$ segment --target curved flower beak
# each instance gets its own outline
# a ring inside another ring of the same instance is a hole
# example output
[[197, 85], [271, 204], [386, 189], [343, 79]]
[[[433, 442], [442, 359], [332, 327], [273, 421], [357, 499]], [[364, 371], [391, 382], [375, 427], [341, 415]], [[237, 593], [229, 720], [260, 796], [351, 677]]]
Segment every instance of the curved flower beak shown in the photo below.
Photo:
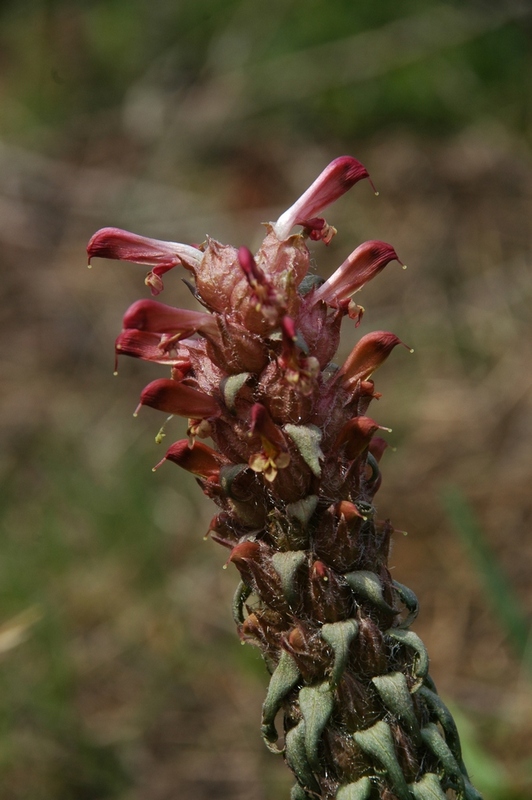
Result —
[[401, 344], [412, 352], [397, 336], [389, 332], [377, 331], [364, 335], [353, 349], [342, 367], [334, 378], [340, 380], [346, 389], [354, 389], [359, 381], [364, 381], [386, 360], [391, 352], [397, 345]]
[[154, 471], [160, 467], [166, 460], [172, 461], [186, 470], [200, 477], [216, 483], [219, 479], [220, 469], [229, 462], [225, 457], [211, 448], [199, 442], [195, 442], [191, 447], [189, 440], [181, 440], [171, 445], [165, 456], [153, 469]]
[[345, 445], [345, 453], [348, 458], [353, 460], [359, 456], [365, 448], [369, 446], [374, 434], [378, 430], [383, 430], [391, 433], [391, 429], [380, 425], [370, 418], [365, 416], [356, 416], [347, 422], [342, 428], [335, 443], [335, 448], [339, 448]]
[[143, 299], [135, 302], [127, 310], [123, 318], [123, 330], [135, 329], [142, 331], [172, 335], [179, 334], [183, 337], [197, 332], [215, 335], [217, 331], [216, 321], [212, 315], [204, 312], [177, 308], [149, 299]]
[[168, 242], [141, 236], [118, 228], [107, 227], [96, 232], [89, 241], [87, 248], [90, 267], [92, 257], [99, 257], [126, 261], [150, 266], [154, 269], [146, 276], [146, 283], [155, 295], [160, 293], [164, 287], [161, 275], [180, 264], [190, 270], [194, 270], [201, 265], [203, 258], [203, 253], [195, 247], [175, 242]]
[[216, 401], [210, 396], [178, 381], [169, 379], [157, 379], [146, 386], [141, 394], [139, 408], [145, 405], [169, 414], [198, 419], [203, 419], [220, 415], [220, 409]]
[[284, 240], [288, 237], [293, 226], [297, 224], [304, 225], [319, 213], [349, 190], [355, 183], [364, 178], [369, 178], [369, 174], [365, 167], [357, 160], [349, 156], [342, 156], [332, 161], [294, 204], [283, 213], [273, 225], [273, 229], [280, 240]]
[[331, 305], [337, 307], [341, 301], [348, 298], [379, 273], [390, 261], [395, 260], [402, 264], [393, 247], [383, 241], [368, 241], [358, 246], [329, 279], [317, 289], [313, 296], [314, 301], [324, 301]]
[[158, 265], [170, 268], [182, 263], [186, 268], [193, 269], [199, 266], [203, 259], [203, 253], [192, 246], [174, 242], [168, 242], [141, 236], [118, 228], [107, 227], [99, 230], [93, 235], [88, 244], [87, 251], [90, 260], [94, 257], [122, 260], [152, 266]]

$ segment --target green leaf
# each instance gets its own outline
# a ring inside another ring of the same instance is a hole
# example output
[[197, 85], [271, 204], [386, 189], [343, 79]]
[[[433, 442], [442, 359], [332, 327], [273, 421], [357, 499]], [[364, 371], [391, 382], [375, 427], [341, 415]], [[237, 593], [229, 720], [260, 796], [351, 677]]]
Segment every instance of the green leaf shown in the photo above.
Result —
[[416, 618], [419, 610], [419, 605], [418, 600], [415, 594], [412, 590], [400, 583], [394, 580], [393, 583], [395, 589], [401, 601], [410, 612], [407, 616], [397, 627], [405, 629], [409, 627]]
[[410, 785], [409, 787], [415, 799], [416, 800], [447, 800], [447, 796], [443, 791], [439, 780], [436, 774], [432, 773], [426, 773], [421, 780]]
[[331, 675], [331, 682], [333, 686], [337, 685], [346, 667], [351, 643], [358, 632], [358, 623], [353, 619], [348, 620], [324, 624], [321, 630], [322, 637], [334, 651], [334, 663]]
[[370, 571], [362, 570], [348, 573], [344, 576], [347, 582], [355, 594], [358, 595], [372, 603], [380, 609], [387, 612], [395, 613], [395, 610], [384, 600], [383, 593], [383, 588], [380, 579], [376, 574]]
[[386, 708], [401, 719], [402, 719], [417, 745], [420, 741], [420, 731], [410, 691], [404, 674], [400, 672], [395, 672], [390, 674], [374, 677], [372, 680]]
[[408, 631], [397, 628], [386, 630], [387, 635], [414, 651], [417, 657], [415, 658], [413, 668], [413, 673], [418, 679], [416, 683], [411, 690], [412, 693], [416, 692], [421, 686], [428, 673], [429, 665], [429, 657], [425, 646], [419, 636], [412, 631]]
[[372, 786], [369, 777], [366, 776], [354, 783], [339, 787], [335, 800], [367, 800], [370, 796]]
[[220, 470], [220, 485], [227, 497], [233, 498], [232, 485], [235, 480], [242, 472], [248, 468], [248, 464], [237, 464], [235, 465], [224, 465]]
[[324, 459], [324, 455], [319, 445], [322, 437], [322, 433], [319, 428], [313, 425], [295, 425], [290, 423], [284, 426], [284, 430], [291, 438], [306, 463], [316, 477], [321, 477], [321, 468], [320, 459]]
[[460, 740], [456, 724], [451, 713], [439, 696], [424, 685], [418, 691], [419, 696], [422, 697], [426, 704], [437, 719], [444, 731], [446, 740], [450, 748], [461, 767], [462, 771], [465, 771], [462, 759]]
[[233, 597], [232, 610], [234, 620], [237, 625], [241, 625], [244, 621], [243, 604], [250, 595], [252, 593], [250, 588], [242, 581], [240, 581]]
[[290, 800], [309, 800], [309, 796], [299, 784], [295, 784], [291, 790], [290, 796]]
[[235, 375], [232, 375], [224, 379], [220, 385], [220, 389], [226, 406], [232, 413], [235, 409], [235, 403], [236, 397], [239, 391], [249, 378], [252, 373], [246, 372]]
[[439, 760], [449, 777], [453, 777], [459, 785], [460, 790], [464, 795], [465, 791], [464, 777], [457, 761], [435, 724], [430, 723], [422, 729], [421, 734], [424, 743]]
[[318, 685], [302, 688], [299, 693], [299, 703], [305, 724], [305, 748], [308, 761], [315, 771], [319, 769], [318, 745], [322, 733], [333, 710], [333, 694], [327, 682]]
[[276, 746], [278, 735], [274, 723], [276, 715], [280, 708], [284, 698], [297, 683], [301, 676], [294, 660], [288, 652], [282, 651], [278, 664], [271, 677], [266, 698], [262, 708], [262, 716], [261, 731], [267, 747], [274, 752], [281, 752]]
[[392, 734], [389, 725], [383, 721], [379, 721], [369, 729], [357, 732], [353, 734], [355, 741], [364, 752], [379, 763], [386, 771], [386, 777], [400, 800], [411, 800], [411, 796], [401, 768], [396, 755]]
[[315, 778], [307, 757], [305, 742], [305, 721], [301, 720], [298, 725], [287, 732], [285, 739], [285, 757], [288, 765], [296, 777], [300, 785], [311, 792], [319, 793], [319, 786]]
[[295, 607], [301, 602], [297, 589], [296, 582], [296, 575], [299, 568], [305, 563], [307, 556], [305, 551], [299, 550], [298, 551], [276, 552], [273, 556], [272, 560], [273, 566], [280, 578], [283, 593], [290, 606]]
[[288, 516], [299, 521], [304, 528], [306, 527], [316, 508], [318, 503], [318, 496], [314, 495], [308, 495], [308, 496], [296, 502], [286, 505], [286, 511]]

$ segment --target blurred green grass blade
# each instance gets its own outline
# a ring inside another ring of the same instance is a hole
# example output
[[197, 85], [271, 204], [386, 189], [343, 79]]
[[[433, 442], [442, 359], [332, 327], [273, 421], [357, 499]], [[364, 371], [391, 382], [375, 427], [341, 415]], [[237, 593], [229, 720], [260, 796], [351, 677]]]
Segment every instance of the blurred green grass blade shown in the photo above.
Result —
[[504, 573], [495, 555], [490, 548], [480, 524], [472, 508], [459, 488], [454, 486], [450, 486], [442, 491], [443, 505], [451, 524], [469, 551], [490, 601], [512, 644], [527, 670], [532, 674], [532, 649], [530, 645], [531, 632], [530, 625], [510, 582]]

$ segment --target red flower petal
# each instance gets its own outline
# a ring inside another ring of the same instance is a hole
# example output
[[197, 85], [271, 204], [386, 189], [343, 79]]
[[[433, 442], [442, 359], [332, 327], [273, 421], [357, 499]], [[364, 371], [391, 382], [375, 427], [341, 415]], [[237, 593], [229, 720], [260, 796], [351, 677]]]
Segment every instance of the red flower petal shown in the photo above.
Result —
[[346, 192], [358, 181], [369, 176], [365, 167], [357, 160], [349, 156], [342, 156], [332, 161], [294, 204], [281, 215], [273, 227], [279, 239], [286, 239], [294, 225], [311, 219]]
[[219, 482], [219, 475], [221, 467], [229, 463], [221, 454], [206, 445], [196, 441], [191, 448], [188, 438], [174, 443], [168, 450], [164, 458], [154, 468], [155, 471], [165, 460], [170, 460], [186, 470], [205, 479], [215, 482]]
[[381, 426], [372, 419], [365, 416], [357, 416], [348, 421], [342, 428], [334, 445], [335, 449], [345, 445], [345, 453], [348, 458], [354, 460], [369, 445], [374, 433], [378, 430], [391, 430]]
[[168, 379], [157, 379], [146, 386], [141, 394], [140, 405], [145, 405], [170, 414], [196, 419], [202, 419], [219, 415], [220, 409], [214, 398], [180, 382]]
[[337, 379], [341, 380], [345, 388], [354, 389], [358, 381], [366, 380], [387, 358], [395, 346], [400, 344], [407, 347], [397, 336], [391, 333], [382, 331], [377, 331], [368, 334], [361, 338], [348, 357], [346, 361], [337, 374]]
[[145, 360], [163, 364], [178, 365], [183, 362], [188, 362], [187, 356], [177, 351], [177, 347], [170, 353], [161, 346], [161, 334], [133, 329], [128, 329], [121, 332], [117, 338], [115, 344], [115, 350], [117, 355], [126, 355], [139, 358]]
[[188, 268], [198, 267], [202, 262], [203, 254], [196, 248], [179, 243], [163, 241], [142, 236], [117, 228], [108, 227], [99, 230], [92, 236], [87, 247], [89, 262], [95, 256], [105, 258], [122, 260], [152, 266], [158, 265], [169, 268], [181, 264]]
[[354, 250], [351, 254], [333, 274], [315, 293], [313, 297], [315, 301], [321, 300], [337, 307], [340, 302], [349, 297], [375, 276], [392, 260], [399, 260], [393, 246], [381, 241], [367, 241]]
[[195, 332], [208, 329], [215, 333], [217, 329], [215, 320], [213, 316], [204, 312], [176, 308], [150, 299], [142, 299], [132, 304], [125, 313], [123, 320], [123, 328], [144, 331], [173, 334], [181, 332], [187, 336]]

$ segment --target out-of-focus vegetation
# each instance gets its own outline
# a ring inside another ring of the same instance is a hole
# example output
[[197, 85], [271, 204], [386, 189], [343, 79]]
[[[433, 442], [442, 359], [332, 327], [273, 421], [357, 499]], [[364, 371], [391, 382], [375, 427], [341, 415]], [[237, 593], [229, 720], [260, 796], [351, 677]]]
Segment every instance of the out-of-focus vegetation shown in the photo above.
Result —
[[[409, 267], [406, 274], [392, 266], [360, 295], [367, 312], [360, 330], [390, 329], [415, 348], [415, 354], [395, 353], [375, 379], [383, 397], [371, 413], [393, 429], [378, 510], [410, 536], [395, 535], [394, 574], [419, 594], [422, 610], [416, 629], [427, 643], [439, 690], [456, 705], [473, 778], [488, 800], [528, 800], [532, 790], [532, 704], [525, 638], [531, 615], [532, 341], [531, 215], [532, 191], [530, 64], [532, 13], [528, 3], [294, 1], [135, 0], [5, 0], [0, 9], [0, 240], [3, 346], [0, 436], [0, 780], [2, 800], [207, 800], [277, 800], [288, 795], [291, 778], [259, 741], [258, 720], [267, 677], [252, 648], [238, 646], [229, 611], [236, 576], [221, 569], [224, 553], [202, 537], [214, 512], [190, 478], [169, 465], [150, 473], [161, 452], [152, 440], [162, 420], [147, 408], [135, 422], [130, 418], [143, 384], [163, 373], [152, 365], [124, 362], [113, 380], [113, 342], [126, 306], [146, 292], [141, 267], [100, 262], [85, 270], [85, 242], [99, 226], [115, 225], [158, 237], [199, 242], [207, 233], [235, 244], [258, 244], [261, 222], [276, 217], [332, 157], [349, 152], [367, 164], [381, 193], [378, 199], [361, 183], [327, 214], [340, 232], [329, 248], [316, 247], [316, 268], [325, 276], [363, 239], [379, 238], [392, 242]], [[171, 273], [162, 301], [190, 307], [194, 300]], [[519, 619], [519, 648], [503, 613], [511, 597], [511, 619]], [[342, 346], [347, 350], [359, 334], [352, 330]], [[176, 422], [166, 441], [184, 434]]]

